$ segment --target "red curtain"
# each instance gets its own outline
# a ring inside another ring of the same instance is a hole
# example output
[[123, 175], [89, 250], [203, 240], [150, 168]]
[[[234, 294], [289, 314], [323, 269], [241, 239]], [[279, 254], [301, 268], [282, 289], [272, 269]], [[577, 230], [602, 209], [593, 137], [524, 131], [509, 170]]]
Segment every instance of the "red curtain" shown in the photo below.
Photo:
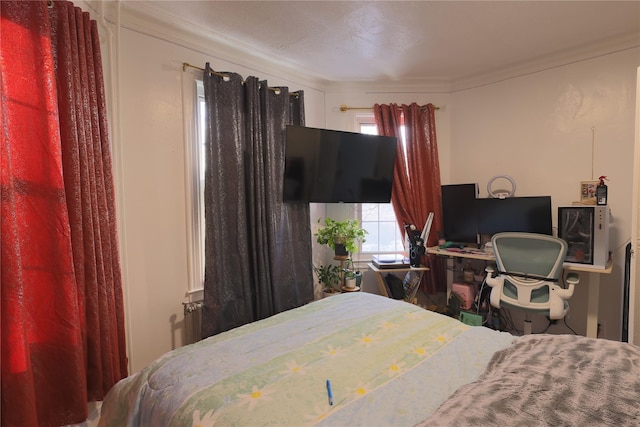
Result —
[[116, 234], [114, 192], [99, 41], [96, 22], [69, 1], [3, 1], [1, 5], [0, 83], [2, 94], [0, 103], [3, 127], [1, 149], [1, 290], [2, 426], [55, 426], [83, 422], [87, 417], [87, 402], [101, 400], [114, 383], [127, 375], [121, 280]]
[[[374, 105], [374, 114], [379, 134], [398, 137], [399, 141], [394, 173], [392, 196], [392, 205], [403, 233], [405, 224], [413, 224], [421, 231], [426, 222], [429, 212], [435, 212], [431, 232], [426, 243], [428, 247], [437, 245], [437, 235], [433, 230], [442, 230], [441, 193], [441, 184], [435, 122], [435, 107], [431, 104], [422, 107], [413, 102], [411, 105]], [[443, 261], [432, 255], [424, 255], [422, 263], [430, 268], [430, 273], [423, 275], [422, 290], [428, 293], [446, 292], [446, 270]], [[403, 135], [401, 131], [403, 125], [405, 130]]]

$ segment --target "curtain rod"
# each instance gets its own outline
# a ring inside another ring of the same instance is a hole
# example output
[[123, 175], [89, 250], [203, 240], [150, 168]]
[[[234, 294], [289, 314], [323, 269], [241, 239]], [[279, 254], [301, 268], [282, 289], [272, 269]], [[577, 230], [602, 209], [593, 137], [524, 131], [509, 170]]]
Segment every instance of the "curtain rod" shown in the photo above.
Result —
[[[372, 107], [348, 107], [347, 105], [343, 104], [340, 106], [340, 110], [341, 112], [345, 112], [348, 110], [371, 110], [374, 108]], [[441, 108], [439, 107], [434, 107], [435, 110], [439, 110]]]
[[[212, 70], [208, 70], [210, 74], [220, 77], [225, 81], [229, 81], [230, 79], [229, 75]], [[186, 62], [183, 62], [183, 73], [188, 68], [192, 68], [203, 72], [207, 71], [205, 69], [197, 66], [192, 65]], [[281, 89], [276, 87], [268, 87], [268, 89], [272, 91], [276, 94], [280, 94]], [[299, 94], [296, 92], [289, 92], [290, 96], [298, 97]], [[243, 79], [243, 85], [245, 82]]]
[[[183, 62], [183, 71], [186, 71], [186, 68], [191, 68], [199, 70], [203, 72], [207, 71], [203, 68], [196, 66], [190, 64], [186, 62]], [[225, 74], [217, 72], [213, 70], [210, 70], [209, 73], [220, 77], [225, 81], [229, 81], [230, 78], [228, 74]]]

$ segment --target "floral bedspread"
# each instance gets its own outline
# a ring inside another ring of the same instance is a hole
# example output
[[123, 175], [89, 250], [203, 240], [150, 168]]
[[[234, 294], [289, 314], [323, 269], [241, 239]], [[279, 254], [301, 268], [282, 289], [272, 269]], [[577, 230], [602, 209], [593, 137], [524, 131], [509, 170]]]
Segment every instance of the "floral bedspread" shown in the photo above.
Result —
[[[459, 387], [478, 378], [495, 352], [510, 345], [514, 339], [511, 335], [479, 327], [472, 327], [408, 303], [361, 292], [333, 296], [218, 335], [167, 353], [141, 371], [119, 382], [103, 400], [100, 426], [226, 426], [293, 425], [411, 426], [426, 418]], [[328, 400], [327, 379], [331, 382], [333, 405]]]

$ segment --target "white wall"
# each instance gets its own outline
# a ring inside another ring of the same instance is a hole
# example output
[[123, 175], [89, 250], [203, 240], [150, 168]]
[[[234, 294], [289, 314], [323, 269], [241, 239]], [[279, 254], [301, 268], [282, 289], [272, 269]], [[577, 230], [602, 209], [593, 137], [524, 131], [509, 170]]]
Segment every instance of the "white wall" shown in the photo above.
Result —
[[[613, 274], [601, 277], [600, 320], [605, 322], [604, 337], [619, 339], [621, 324], [621, 293], [624, 268], [624, 249], [631, 237], [633, 157], [635, 108], [636, 70], [640, 62], [640, 50], [634, 49], [452, 94], [451, 109], [452, 124], [451, 165], [452, 183], [475, 182], [479, 184], [482, 198], [487, 196], [486, 186], [491, 177], [505, 174], [514, 178], [517, 184], [516, 196], [552, 195], [555, 227], [555, 208], [579, 200], [579, 182], [603, 175], [608, 176], [609, 200], [612, 216], [612, 231], [610, 247], [613, 252], [614, 265]], [[585, 331], [586, 287], [581, 284], [571, 301], [570, 325], [580, 333]], [[595, 149], [592, 161], [592, 135], [595, 135]], [[582, 283], [587, 284], [587, 276], [583, 274]]]

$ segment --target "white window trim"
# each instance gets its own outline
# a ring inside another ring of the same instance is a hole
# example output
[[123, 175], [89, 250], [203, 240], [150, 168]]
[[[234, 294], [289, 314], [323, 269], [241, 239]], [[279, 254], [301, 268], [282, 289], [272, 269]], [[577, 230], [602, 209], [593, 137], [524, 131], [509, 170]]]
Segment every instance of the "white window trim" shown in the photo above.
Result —
[[190, 72], [182, 72], [183, 112], [185, 152], [185, 201], [187, 253], [187, 259], [188, 281], [185, 296], [185, 302], [201, 301], [203, 297], [204, 274], [203, 255], [200, 241], [203, 224], [200, 223], [201, 204], [199, 195], [201, 190], [199, 175], [198, 134], [198, 119], [197, 115], [200, 89], [203, 95], [202, 79]]
[[[355, 123], [356, 127], [356, 132], [360, 132], [361, 126], [364, 124], [376, 124], [375, 119], [373, 112], [369, 113], [359, 113], [354, 116]], [[397, 251], [385, 252], [379, 252], [375, 251], [371, 252], [362, 252], [362, 244], [360, 241], [358, 253], [361, 255], [360, 258], [367, 259], [371, 259], [372, 255], [377, 254], [385, 254], [398, 253]], [[362, 223], [362, 208], [360, 203], [356, 203], [358, 204], [354, 204], [354, 214], [357, 219]], [[401, 234], [402, 241], [404, 237], [400, 232], [398, 228], [397, 232]]]

